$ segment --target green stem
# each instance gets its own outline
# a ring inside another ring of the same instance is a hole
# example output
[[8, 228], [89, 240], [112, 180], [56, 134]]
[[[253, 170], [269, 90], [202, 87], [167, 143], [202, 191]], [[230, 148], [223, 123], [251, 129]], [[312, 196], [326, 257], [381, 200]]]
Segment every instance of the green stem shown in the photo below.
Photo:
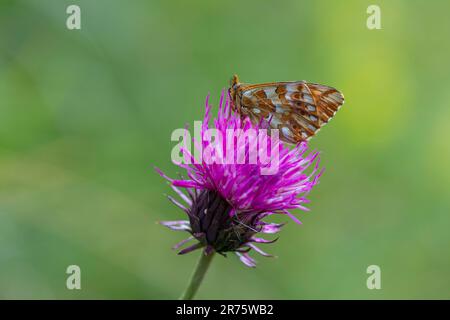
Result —
[[179, 299], [182, 300], [192, 300], [196, 293], [202, 281], [215, 254], [213, 252], [206, 256], [205, 252], [202, 252], [186, 289]]

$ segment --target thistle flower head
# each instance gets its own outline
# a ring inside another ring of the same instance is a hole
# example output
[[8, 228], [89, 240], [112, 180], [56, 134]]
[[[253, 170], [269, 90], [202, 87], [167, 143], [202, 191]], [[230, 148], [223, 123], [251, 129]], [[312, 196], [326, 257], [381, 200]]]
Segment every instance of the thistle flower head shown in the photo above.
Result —
[[[303, 205], [309, 201], [305, 197], [317, 183], [320, 176], [318, 152], [311, 152], [306, 156], [307, 146], [305, 142], [290, 149], [266, 133], [268, 127], [262, 123], [256, 124], [251, 122], [249, 118], [242, 119], [238, 112], [233, 110], [228, 95], [222, 94], [219, 105], [219, 111], [210, 128], [210, 117], [211, 109], [207, 98], [204, 118], [201, 127], [199, 139], [191, 139], [196, 150], [192, 153], [187, 144], [180, 148], [186, 162], [176, 164], [187, 172], [187, 178], [171, 179], [160, 170], [156, 169], [170, 184], [173, 189], [184, 202], [184, 204], [169, 196], [170, 200], [187, 214], [188, 220], [164, 221], [160, 223], [173, 230], [190, 232], [191, 236], [173, 247], [177, 250], [193, 239], [195, 243], [183, 249], [178, 253], [183, 254], [201, 248], [205, 248], [205, 254], [216, 252], [224, 255], [228, 252], [235, 252], [244, 264], [251, 267], [255, 267], [255, 260], [249, 255], [249, 251], [253, 250], [264, 256], [270, 256], [254, 244], [270, 243], [276, 241], [260, 238], [259, 234], [274, 234], [279, 232], [283, 224], [264, 222], [266, 217], [277, 214], [286, 215], [297, 223], [301, 223], [289, 210], [295, 209], [308, 210]], [[276, 167], [273, 171], [273, 162], [264, 161], [263, 154], [259, 153], [263, 149], [269, 148], [272, 158], [276, 155]], [[209, 129], [214, 129], [220, 138], [212, 145]], [[259, 158], [254, 157], [252, 146], [257, 146]], [[199, 154], [203, 161], [195, 158], [194, 153]], [[259, 131], [260, 135], [248, 134]]]

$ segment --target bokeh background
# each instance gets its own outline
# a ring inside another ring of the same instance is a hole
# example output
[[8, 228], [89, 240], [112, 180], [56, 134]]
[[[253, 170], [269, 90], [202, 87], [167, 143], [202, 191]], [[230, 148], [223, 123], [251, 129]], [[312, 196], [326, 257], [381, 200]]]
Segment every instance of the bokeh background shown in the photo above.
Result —
[[[367, 7], [375, 1], [196, 1], [98, 0], [93, 1], [1, 0], [0, 5], [0, 298], [115, 299], [176, 299], [185, 286], [199, 253], [179, 257], [169, 248], [185, 236], [159, 226], [154, 221], [183, 218], [183, 213], [170, 204], [163, 194], [172, 190], [152, 169], [156, 165], [172, 176], [178, 170], [170, 161], [172, 131], [202, 117], [205, 97], [209, 92], [214, 103], [234, 72], [249, 83], [304, 79], [334, 86], [345, 92], [346, 103], [336, 117], [310, 144], [322, 151], [322, 165], [327, 169], [318, 187], [311, 193], [311, 213], [299, 213], [304, 225], [287, 224], [278, 242], [265, 249], [279, 256], [275, 259], [258, 258], [258, 269], [247, 269], [234, 257], [216, 257], [197, 298], [238, 299], [381, 299], [450, 298], [450, 168], [449, 130], [450, 76], [450, 3], [442, 1], [376, 1], [382, 11], [382, 30], [367, 30]], [[82, 290], [66, 290], [66, 268], [73, 263], [82, 267]], [[66, 28], [66, 8], [70, 3], [81, 6], [82, 29], [71, 31]], [[382, 290], [368, 290], [366, 268], [375, 263], [382, 271]]]

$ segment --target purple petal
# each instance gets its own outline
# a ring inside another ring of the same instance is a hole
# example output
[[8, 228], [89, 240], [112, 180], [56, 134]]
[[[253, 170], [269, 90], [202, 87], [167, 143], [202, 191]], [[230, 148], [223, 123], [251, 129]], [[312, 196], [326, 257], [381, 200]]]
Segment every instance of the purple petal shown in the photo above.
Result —
[[252, 237], [250, 240], [250, 242], [261, 243], [273, 243], [277, 241], [279, 239], [277, 238], [273, 239], [275, 240], [269, 240], [261, 238], [256, 237]]
[[274, 257], [274, 256], [265, 252], [253, 244], [251, 243], [247, 243], [246, 245], [254, 250], [260, 254], [266, 257]]
[[191, 180], [173, 180], [173, 185], [186, 188], [200, 188], [203, 187], [196, 182]]
[[172, 179], [163, 173], [162, 170], [158, 169], [160, 168], [154, 167], [155, 171], [157, 171], [160, 176], [161, 176], [167, 180], [171, 182], [174, 180]]
[[177, 221], [161, 221], [158, 223], [169, 228], [172, 230], [177, 231], [186, 231], [190, 232], [191, 231], [190, 222], [186, 220], [181, 220]]
[[174, 245], [174, 246], [171, 248], [175, 250], [179, 248], [190, 241], [194, 239], [196, 239], [192, 236], [191, 236], [187, 238]]
[[302, 223], [301, 221], [287, 210], [283, 210], [283, 212], [287, 215], [295, 222], [296, 222], [296, 223], [301, 225]]
[[167, 194], [167, 198], [174, 204], [181, 209], [187, 213], [189, 213], [189, 210], [175, 199], [172, 197], [168, 195]]
[[256, 261], [247, 254], [249, 253], [243, 253], [235, 252], [236, 254], [239, 258], [246, 266], [251, 267], [256, 267]]
[[171, 187], [180, 197], [181, 198], [190, 206], [192, 205], [192, 203], [191, 199], [188, 198], [180, 189], [173, 185], [171, 185]]
[[194, 251], [203, 247], [205, 246], [201, 243], [199, 242], [186, 248], [180, 251], [178, 254], [181, 255]]
[[284, 224], [269, 223], [265, 223], [262, 227], [261, 231], [259, 232], [270, 234], [277, 233], [279, 232], [281, 228]]

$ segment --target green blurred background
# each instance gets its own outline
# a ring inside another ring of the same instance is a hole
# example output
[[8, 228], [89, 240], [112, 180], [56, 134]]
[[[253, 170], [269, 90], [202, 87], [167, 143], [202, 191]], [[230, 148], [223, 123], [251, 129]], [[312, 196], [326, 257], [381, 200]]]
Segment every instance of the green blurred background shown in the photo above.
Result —
[[[333, 121], [310, 144], [321, 151], [326, 172], [311, 196], [310, 213], [300, 213], [304, 225], [287, 224], [278, 242], [265, 248], [278, 259], [259, 258], [258, 269], [247, 269], [233, 256], [216, 258], [197, 298], [254, 299], [311, 299], [450, 298], [450, 201], [449, 197], [450, 43], [449, 1], [404, 1], [194, 1], [98, 0], [92, 1], [0, 0], [0, 298], [108, 298], [175, 299], [184, 288], [199, 253], [179, 257], [169, 248], [185, 236], [159, 226], [154, 222], [185, 217], [162, 195], [172, 190], [153, 170], [154, 164], [173, 176], [177, 170], [170, 160], [172, 130], [202, 118], [205, 95], [210, 92], [214, 103], [234, 72], [249, 83], [304, 79], [337, 87], [345, 93], [346, 103]], [[66, 28], [66, 6], [77, 3], [81, 8], [82, 29], [70, 31]], [[66, 290], [66, 267], [72, 264], [81, 266], [82, 290]], [[366, 268], [373, 263], [382, 267], [382, 290], [368, 290]], [[371, 4], [381, 5], [382, 30], [367, 30], [367, 8]]]

